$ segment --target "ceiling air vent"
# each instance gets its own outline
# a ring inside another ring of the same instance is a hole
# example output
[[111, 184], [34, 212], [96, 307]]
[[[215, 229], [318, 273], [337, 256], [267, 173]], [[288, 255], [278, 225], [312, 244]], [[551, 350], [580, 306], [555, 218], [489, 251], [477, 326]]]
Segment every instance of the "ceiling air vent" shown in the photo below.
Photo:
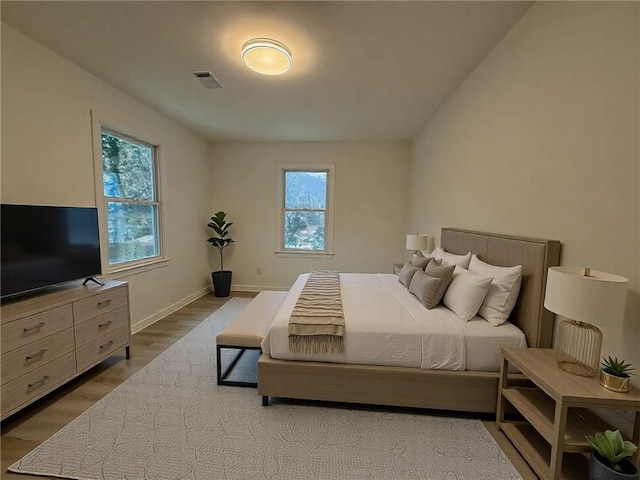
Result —
[[214, 88], [222, 88], [222, 84], [218, 80], [211, 72], [207, 71], [196, 71], [192, 74], [197, 78], [198, 78], [205, 88], [211, 89]]

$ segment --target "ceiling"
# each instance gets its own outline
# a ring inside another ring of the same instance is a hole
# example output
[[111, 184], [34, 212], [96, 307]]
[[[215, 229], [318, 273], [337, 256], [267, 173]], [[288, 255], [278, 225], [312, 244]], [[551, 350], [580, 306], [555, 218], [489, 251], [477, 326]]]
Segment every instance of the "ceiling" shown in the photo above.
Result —
[[[299, 141], [406, 140], [412, 138], [442, 104], [531, 6], [529, 1], [411, 1], [299, 2], [187, 1], [1, 1], [2, 21], [142, 102], [213, 141]], [[252, 37], [270, 37], [285, 43], [293, 53], [294, 66], [287, 74], [277, 77], [260, 75], [245, 68], [239, 57], [241, 45]], [[191, 73], [198, 70], [211, 71], [223, 85], [223, 89], [205, 89]]]

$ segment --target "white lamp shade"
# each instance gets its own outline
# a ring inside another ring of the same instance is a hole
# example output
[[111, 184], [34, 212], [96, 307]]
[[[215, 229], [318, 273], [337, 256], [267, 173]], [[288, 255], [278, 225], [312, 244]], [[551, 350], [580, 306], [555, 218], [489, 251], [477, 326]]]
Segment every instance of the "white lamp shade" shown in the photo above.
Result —
[[548, 271], [544, 305], [550, 311], [570, 319], [600, 326], [618, 326], [623, 323], [628, 286], [628, 279], [620, 276], [604, 272], [577, 267], [551, 267]]
[[428, 245], [428, 235], [412, 234], [408, 234], [406, 237], [406, 250], [426, 250]]

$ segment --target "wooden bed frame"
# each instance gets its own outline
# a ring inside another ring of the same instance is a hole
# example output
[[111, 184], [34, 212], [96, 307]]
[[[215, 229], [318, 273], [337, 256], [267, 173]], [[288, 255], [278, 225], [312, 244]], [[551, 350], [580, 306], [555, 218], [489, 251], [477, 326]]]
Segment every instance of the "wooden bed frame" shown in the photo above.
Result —
[[[496, 407], [499, 372], [430, 370], [402, 367], [279, 360], [263, 354], [258, 363], [258, 394], [262, 396], [263, 405], [268, 405], [269, 396], [287, 398], [426, 408], [478, 412], [496, 412]], [[524, 332], [529, 347], [544, 348], [551, 347], [553, 328], [553, 315], [543, 308], [547, 268], [560, 264], [560, 241], [519, 237], [448, 228], [442, 228], [440, 245], [449, 252], [460, 254], [475, 252], [480, 259], [494, 265], [503, 266], [523, 265], [523, 277], [519, 299], [509, 320]]]

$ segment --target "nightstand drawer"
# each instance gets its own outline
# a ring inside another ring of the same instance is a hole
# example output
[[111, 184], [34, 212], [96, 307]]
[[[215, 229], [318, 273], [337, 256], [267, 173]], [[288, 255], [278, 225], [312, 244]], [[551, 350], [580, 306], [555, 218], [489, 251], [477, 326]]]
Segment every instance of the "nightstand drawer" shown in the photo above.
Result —
[[8, 383], [2, 386], [2, 412], [3, 418], [7, 412], [15, 409], [24, 403], [51, 390], [55, 386], [72, 377], [75, 375], [75, 357], [73, 352], [71, 352]]
[[1, 330], [1, 337], [2, 353], [4, 354], [10, 351], [46, 337], [73, 325], [72, 309], [71, 305], [66, 305], [26, 317], [2, 325]]
[[4, 354], [1, 357], [1, 373], [3, 385], [44, 365], [67, 353], [74, 351], [74, 337], [72, 328], [68, 328], [62, 331]]
[[76, 346], [80, 347], [96, 339], [121, 327], [128, 327], [128, 314], [127, 305], [84, 322], [74, 327], [75, 332]]
[[78, 373], [80, 373], [86, 369], [112, 354], [112, 352], [129, 344], [130, 336], [128, 324], [126, 327], [122, 327], [95, 340], [77, 349], [76, 353]]
[[73, 309], [74, 323], [77, 325], [85, 321], [121, 307], [127, 305], [128, 301], [126, 288], [117, 288], [73, 303]]

